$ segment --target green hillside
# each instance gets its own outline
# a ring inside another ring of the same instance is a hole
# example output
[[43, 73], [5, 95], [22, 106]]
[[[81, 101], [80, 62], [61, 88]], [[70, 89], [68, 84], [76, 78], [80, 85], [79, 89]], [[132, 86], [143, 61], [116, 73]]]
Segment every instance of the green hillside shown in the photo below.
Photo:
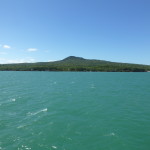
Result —
[[28, 63], [12, 64], [1, 64], [0, 66], [0, 70], [3, 71], [95, 71], [112, 72], [145, 72], [150, 70], [150, 65], [143, 65], [135, 64], [121, 63], [111, 62], [102, 60], [86, 59], [79, 57], [71, 56], [59, 61], [49, 62]]

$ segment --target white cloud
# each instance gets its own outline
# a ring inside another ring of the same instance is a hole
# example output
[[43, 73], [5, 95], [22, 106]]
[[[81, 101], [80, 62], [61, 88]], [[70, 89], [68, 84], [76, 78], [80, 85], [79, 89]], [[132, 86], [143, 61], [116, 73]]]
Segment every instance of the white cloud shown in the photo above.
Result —
[[5, 64], [18, 63], [31, 63], [35, 62], [35, 59], [31, 58], [19, 59], [12, 59], [0, 58], [0, 64]]
[[11, 47], [8, 45], [3, 45], [2, 47], [6, 49], [10, 49]]
[[37, 51], [37, 49], [35, 48], [28, 48], [27, 51], [32, 52]]

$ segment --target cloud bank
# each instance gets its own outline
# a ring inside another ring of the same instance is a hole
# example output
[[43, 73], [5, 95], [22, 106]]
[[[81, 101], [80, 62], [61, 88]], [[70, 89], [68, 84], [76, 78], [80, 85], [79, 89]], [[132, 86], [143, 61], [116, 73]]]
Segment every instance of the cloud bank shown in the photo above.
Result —
[[34, 52], [38, 50], [35, 48], [28, 48], [27, 51], [32, 52]]
[[9, 49], [12, 48], [8, 45], [3, 45], [2, 47], [5, 49]]

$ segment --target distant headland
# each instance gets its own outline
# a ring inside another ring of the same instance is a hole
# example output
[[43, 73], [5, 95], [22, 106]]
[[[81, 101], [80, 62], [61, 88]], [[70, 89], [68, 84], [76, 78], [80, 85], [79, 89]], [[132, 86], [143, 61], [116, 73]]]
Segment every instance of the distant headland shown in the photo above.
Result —
[[127, 63], [120, 63], [107, 61], [103, 60], [87, 59], [80, 57], [70, 56], [62, 60], [50, 62], [44, 62], [30, 63], [26, 63], [8, 64], [0, 64], [0, 71], [74, 71], [91, 72], [148, 72], [150, 69], [150, 65], [133, 64]]

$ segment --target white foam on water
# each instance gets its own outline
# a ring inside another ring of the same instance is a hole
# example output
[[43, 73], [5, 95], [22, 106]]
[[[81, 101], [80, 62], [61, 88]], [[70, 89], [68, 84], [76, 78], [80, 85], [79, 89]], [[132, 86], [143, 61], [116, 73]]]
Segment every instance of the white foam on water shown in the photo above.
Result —
[[113, 132], [111, 133], [104, 136], [113, 136], [117, 135]]
[[16, 128], [20, 129], [18, 128], [23, 128], [27, 125], [21, 125]]
[[42, 110], [41, 111], [45, 112], [49, 109], [46, 108]]
[[29, 150], [32, 148], [22, 145], [22, 148], [26, 148], [24, 149]]
[[41, 110], [40, 110], [36, 112], [28, 112], [27, 115], [32, 116], [32, 115], [36, 115], [42, 112], [45, 112], [49, 109], [46, 108]]
[[57, 149], [57, 147], [56, 146], [52, 146], [53, 149]]
[[16, 137], [13, 141], [15, 142], [20, 140], [20, 137]]
[[1, 106], [6, 104], [6, 105], [10, 103], [15, 102], [17, 100], [14, 98], [12, 98], [1, 102], [0, 105]]
[[10, 100], [13, 102], [15, 102], [17, 100], [14, 98]]
[[8, 100], [4, 103], [14, 102], [17, 100], [14, 98], [12, 98]]
[[109, 135], [114, 136], [115, 136], [115, 133], [112, 133]]

